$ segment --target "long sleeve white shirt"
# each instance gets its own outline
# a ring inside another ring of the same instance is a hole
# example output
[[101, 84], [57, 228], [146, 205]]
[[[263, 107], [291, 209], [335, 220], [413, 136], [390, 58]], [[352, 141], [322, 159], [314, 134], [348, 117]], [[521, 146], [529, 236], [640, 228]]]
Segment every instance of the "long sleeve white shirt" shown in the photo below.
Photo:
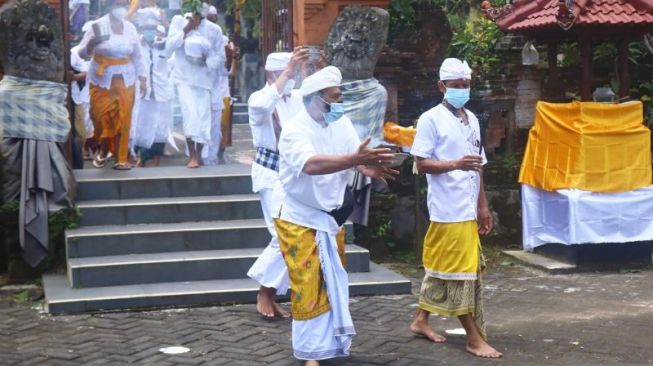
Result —
[[[174, 94], [170, 80], [171, 71], [168, 53], [164, 47], [160, 49], [148, 45], [144, 42], [142, 45], [146, 67], [148, 74], [146, 95], [144, 99], [149, 100], [154, 100], [160, 102], [164, 102], [172, 100]], [[154, 91], [154, 98], [152, 98], [152, 91]], [[165, 44], [165, 39], [161, 41]]]
[[[275, 85], [267, 84], [265, 87], [257, 91], [250, 96], [248, 103], [249, 124], [252, 132], [253, 142], [256, 147], [260, 147], [277, 152], [277, 139], [274, 130], [273, 114], [276, 110], [282, 130], [286, 120], [287, 121], [304, 108], [302, 99], [297, 90], [293, 90], [284, 100], [283, 96], [279, 94]], [[253, 191], [256, 192], [266, 188], [273, 188], [278, 180], [278, 173], [272, 170], [254, 163], [252, 165], [252, 173]]]
[[[147, 74], [144, 65], [141, 47], [140, 38], [134, 25], [127, 21], [123, 21], [123, 34], [118, 34], [111, 32], [109, 39], [96, 45], [93, 52], [98, 55], [110, 58], [117, 59], [130, 58], [131, 62], [121, 65], [111, 65], [106, 67], [103, 76], [97, 75], [98, 63], [92, 59], [88, 69], [87, 82], [92, 84], [109, 90], [114, 75], [122, 75], [125, 86], [129, 87], [135, 84], [136, 78], [141, 76], [146, 78]], [[92, 26], [85, 34], [79, 46], [79, 56], [86, 59], [93, 58], [86, 51], [88, 43], [95, 34]], [[95, 21], [109, 23], [109, 14]]]
[[225, 64], [224, 40], [222, 31], [220, 27], [206, 19], [202, 19], [201, 23], [195, 31], [208, 40], [210, 45], [208, 55], [204, 64], [200, 65], [194, 64], [188, 61], [184, 49], [185, 34], [183, 29], [189, 21], [178, 14], [172, 19], [166, 44], [166, 48], [170, 52], [174, 52], [173, 60], [174, 64], [171, 79], [175, 84], [182, 84], [199, 87], [205, 89], [212, 90], [215, 78], [219, 77], [219, 67]]

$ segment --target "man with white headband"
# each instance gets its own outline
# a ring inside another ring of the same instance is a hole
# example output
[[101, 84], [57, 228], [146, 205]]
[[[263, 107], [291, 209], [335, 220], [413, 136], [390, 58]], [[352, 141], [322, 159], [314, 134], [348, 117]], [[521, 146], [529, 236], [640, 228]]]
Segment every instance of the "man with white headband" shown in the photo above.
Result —
[[415, 158], [418, 171], [426, 174], [428, 186], [427, 201], [431, 223], [424, 240], [423, 263], [426, 273], [420, 290], [419, 309], [410, 327], [411, 331], [436, 343], [444, 343], [446, 339], [432, 330], [428, 323], [430, 313], [446, 316], [457, 316], [467, 334], [467, 351], [479, 357], [494, 358], [503, 356], [486, 342], [486, 337], [482, 296], [481, 271], [485, 268], [479, 236], [489, 234], [493, 225], [488, 203], [483, 186], [482, 167], [487, 161], [482, 150], [479, 123], [474, 114], [464, 108], [470, 94], [471, 70], [467, 63], [454, 58], [448, 58], [442, 63], [439, 73], [438, 89], [445, 95], [442, 103], [422, 114], [418, 121], [416, 135], [411, 151]]
[[288, 269], [292, 294], [291, 298], [292, 316], [292, 340], [294, 356], [310, 365], [317, 365], [319, 360], [347, 356], [355, 330], [349, 311], [348, 277], [344, 265], [344, 233], [342, 226], [353, 209], [353, 197], [347, 186], [349, 169], [357, 169], [364, 174], [385, 181], [394, 179], [398, 172], [384, 166], [394, 159], [388, 148], [368, 148], [370, 137], [361, 143], [351, 122], [343, 113], [340, 85], [342, 78], [339, 68], [328, 66], [303, 80], [300, 90], [305, 108], [284, 124], [279, 143], [280, 163], [279, 176], [286, 194], [275, 225], [281, 250]]
[[263, 317], [289, 317], [289, 313], [281, 308], [274, 300], [275, 296], [286, 294], [288, 287], [288, 277], [287, 270], [279, 249], [279, 245], [272, 218], [278, 213], [283, 197], [283, 190], [278, 176], [279, 164], [278, 143], [280, 131], [285, 122], [303, 108], [302, 99], [297, 89], [293, 89], [296, 76], [300, 70], [301, 64], [308, 56], [307, 51], [299, 49], [293, 53], [287, 52], [270, 53], [267, 58], [265, 66], [267, 83], [265, 87], [251, 95], [248, 102], [249, 123], [252, 131], [253, 141], [257, 150], [251, 173], [254, 192], [259, 194], [265, 221], [272, 238], [269, 244], [248, 272], [248, 276], [255, 280], [261, 285], [257, 300], [257, 310]]
[[167, 50], [174, 51], [174, 64], [171, 78], [176, 87], [182, 114], [184, 135], [186, 136], [189, 155], [188, 168], [198, 168], [201, 164], [202, 147], [211, 141], [212, 121], [212, 99], [214, 79], [220, 77], [217, 71], [225, 63], [224, 42], [221, 27], [206, 19], [210, 5], [202, 4], [199, 9], [192, 9], [190, 16], [184, 17], [177, 15], [172, 19], [166, 45]]

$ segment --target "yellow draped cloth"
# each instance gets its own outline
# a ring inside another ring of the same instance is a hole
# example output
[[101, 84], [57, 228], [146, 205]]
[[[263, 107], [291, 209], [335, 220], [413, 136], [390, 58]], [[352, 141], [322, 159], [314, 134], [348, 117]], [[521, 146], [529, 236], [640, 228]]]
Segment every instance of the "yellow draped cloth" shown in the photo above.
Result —
[[232, 112], [231, 97], [223, 97], [223, 108], [221, 114], [221, 146], [225, 147], [232, 145], [232, 132], [231, 134], [232, 126]]
[[[288, 269], [291, 289], [291, 312], [294, 320], [306, 320], [314, 318], [326, 312], [331, 309], [328, 299], [320, 263], [319, 252], [315, 238], [317, 231], [280, 219], [275, 219], [274, 221], [281, 252]], [[341, 230], [336, 237], [340, 259], [346, 269], [346, 263], [344, 243], [345, 231]]]
[[107, 141], [109, 151], [115, 155], [118, 163], [128, 163], [128, 147], [131, 127], [132, 109], [134, 104], [135, 92], [135, 86], [126, 87], [122, 78], [113, 78], [110, 89], [105, 89], [101, 87], [91, 84], [89, 89], [90, 99], [90, 116], [94, 126], [94, 136], [99, 143]]
[[445, 223], [431, 222], [424, 240], [423, 249], [423, 264], [425, 268], [426, 275], [446, 280], [476, 280], [479, 268], [480, 242], [477, 221], [463, 221], [465, 222]]
[[393, 122], [386, 122], [384, 125], [384, 139], [389, 142], [399, 146], [412, 146], [415, 137], [416, 131], [415, 127], [404, 127], [400, 126]]
[[110, 66], [114, 66], [123, 65], [129, 64], [131, 62], [131, 58], [112, 58], [104, 56], [98, 54], [94, 54], [93, 59], [98, 65], [96, 69], [96, 75], [102, 77], [104, 74], [106, 68]]
[[528, 142], [519, 177], [519, 182], [547, 191], [572, 188], [595, 192], [625, 192], [652, 185], [650, 131], [643, 123], [643, 107], [640, 101], [617, 104], [609, 104], [588, 102], [556, 103], [537, 102], [535, 122], [529, 134]]

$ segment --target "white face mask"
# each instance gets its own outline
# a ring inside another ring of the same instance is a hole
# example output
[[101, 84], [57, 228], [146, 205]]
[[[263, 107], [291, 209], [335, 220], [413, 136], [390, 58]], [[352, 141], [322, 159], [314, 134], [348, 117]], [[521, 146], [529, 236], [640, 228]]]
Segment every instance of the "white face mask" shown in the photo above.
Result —
[[127, 12], [127, 8], [123, 7], [112, 8], [110, 15], [111, 14], [115, 19], [120, 20], [124, 20], [125, 17], [128, 11]]

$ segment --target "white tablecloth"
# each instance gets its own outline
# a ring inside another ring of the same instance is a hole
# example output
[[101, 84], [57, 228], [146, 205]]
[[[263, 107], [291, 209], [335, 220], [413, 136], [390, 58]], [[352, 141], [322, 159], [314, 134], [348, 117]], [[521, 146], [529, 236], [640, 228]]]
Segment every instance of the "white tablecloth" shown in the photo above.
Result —
[[524, 250], [531, 251], [537, 246], [549, 243], [572, 244], [607, 243], [618, 243], [653, 240], [653, 185], [633, 191], [618, 193], [597, 193], [572, 189], [548, 192], [522, 184], [521, 196], [522, 200], [523, 241]]

